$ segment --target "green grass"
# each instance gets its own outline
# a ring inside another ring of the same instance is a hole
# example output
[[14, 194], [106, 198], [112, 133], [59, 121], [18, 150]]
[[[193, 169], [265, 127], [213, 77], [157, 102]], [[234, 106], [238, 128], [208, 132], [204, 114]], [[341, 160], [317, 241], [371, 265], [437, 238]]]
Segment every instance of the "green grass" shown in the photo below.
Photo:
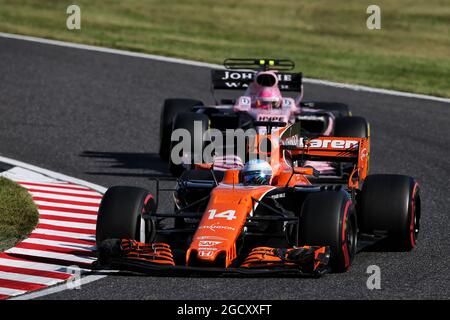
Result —
[[374, 1], [364, 0], [330, 1], [320, 0], [222, 0], [193, 0], [189, 1], [171, 0], [118, 0], [98, 1], [76, 0], [82, 11], [82, 30], [68, 31], [65, 26], [67, 5], [73, 2], [50, 0], [0, 0], [0, 31], [23, 34], [130, 50], [221, 63], [226, 57], [288, 57], [294, 60], [305, 76], [310, 77], [441, 96], [450, 97], [450, 0], [401, 0], [397, 1], [379, 0], [374, 2], [381, 7], [382, 30], [367, 30], [366, 25], [366, 8]]
[[29, 193], [22, 187], [8, 179], [0, 177], [0, 252], [13, 246], [18, 242], [26, 237], [33, 229], [37, 223], [39, 215], [36, 207]]

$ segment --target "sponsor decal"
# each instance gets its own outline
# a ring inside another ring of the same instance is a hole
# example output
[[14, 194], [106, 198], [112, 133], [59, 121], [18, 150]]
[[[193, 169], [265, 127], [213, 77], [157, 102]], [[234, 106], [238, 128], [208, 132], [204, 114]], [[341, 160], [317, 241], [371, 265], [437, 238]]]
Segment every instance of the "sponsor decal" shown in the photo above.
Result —
[[240, 104], [243, 106], [250, 106], [251, 104], [251, 99], [248, 97], [244, 97], [246, 96], [240, 98]]
[[284, 140], [284, 145], [289, 145], [296, 146], [300, 148], [306, 147], [313, 148], [338, 149], [353, 149], [358, 147], [359, 143], [357, 140], [351, 140], [329, 139], [317, 139], [307, 140], [303, 137], [298, 137], [297, 135], [289, 137]]
[[225, 85], [229, 88], [247, 88], [248, 86], [249, 85], [245, 83], [243, 84], [242, 84], [238, 82], [225, 82]]
[[208, 225], [204, 226], [204, 225], [198, 227], [198, 229], [208, 229], [214, 232], [217, 230], [222, 230], [235, 231], [235, 228], [233, 227], [220, 225], [214, 224], [212, 225]]
[[215, 251], [219, 250], [217, 248], [207, 247], [198, 247], [197, 250], [202, 251]]
[[213, 256], [214, 252], [215, 251], [199, 251], [198, 254], [198, 256], [205, 257], [209, 257]]
[[258, 115], [257, 120], [260, 121], [271, 121], [282, 122], [286, 122], [286, 117], [281, 115]]
[[234, 72], [226, 71], [225, 70], [224, 75], [221, 79], [222, 80], [252, 80], [254, 75], [254, 72]]
[[365, 158], [369, 155], [368, 154], [367, 148], [364, 148], [361, 152], [361, 157], [360, 155], [361, 160], [365, 160], [363, 159]]
[[283, 144], [289, 146], [299, 146], [299, 137], [296, 135], [292, 136], [291, 136], [284, 139]]
[[199, 246], [210, 247], [217, 245], [223, 242], [219, 241], [209, 241], [201, 240], [203, 241], [199, 241]]
[[291, 99], [283, 98], [283, 107], [291, 107], [292, 104], [292, 100]]
[[215, 236], [200, 236], [196, 237], [196, 240], [210, 239], [221, 240], [227, 240], [226, 238]]
[[306, 120], [321, 121], [325, 122], [326, 118], [324, 116], [310, 115], [300, 115], [296, 117], [296, 119], [301, 121], [302, 120]]
[[285, 198], [286, 194], [285, 196], [285, 193], [279, 193], [281, 194], [276, 194], [271, 196], [272, 199]]
[[[255, 74], [254, 72], [243, 72], [229, 71], [225, 71], [223, 76], [220, 80], [252, 80]], [[283, 74], [277, 73], [275, 75], [279, 81], [287, 82], [291, 82], [292, 80], [292, 75], [290, 74]]]

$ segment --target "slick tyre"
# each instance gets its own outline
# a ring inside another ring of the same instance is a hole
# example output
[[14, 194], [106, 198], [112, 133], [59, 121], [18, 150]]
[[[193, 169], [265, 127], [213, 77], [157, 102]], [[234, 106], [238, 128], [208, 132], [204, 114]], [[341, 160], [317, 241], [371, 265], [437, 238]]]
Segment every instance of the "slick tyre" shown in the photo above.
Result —
[[411, 177], [400, 175], [377, 174], [367, 176], [365, 180], [359, 197], [358, 206], [358, 217], [360, 222], [361, 230], [372, 234], [381, 231], [387, 232], [387, 249], [398, 251], [410, 251], [415, 247], [420, 228], [421, 206], [421, 202], [418, 183]]
[[149, 218], [147, 221], [142, 218], [142, 214], [155, 208], [154, 200], [148, 191], [144, 189], [136, 187], [114, 186], [107, 190], [101, 202], [98, 213], [96, 231], [96, 241], [98, 247], [105, 239], [130, 239], [137, 240], [141, 242], [146, 242], [151, 241], [150, 236], [154, 233], [153, 226]]
[[161, 114], [160, 125], [160, 141], [159, 154], [161, 159], [168, 161], [170, 155], [170, 151], [168, 147], [170, 145], [170, 141], [172, 130], [174, 117], [181, 112], [189, 112], [195, 106], [202, 106], [204, 105], [202, 101], [191, 99], [185, 99], [176, 98], [172, 99], [167, 99], [165, 100]]
[[337, 273], [344, 272], [348, 270], [356, 253], [357, 239], [357, 223], [355, 210], [351, 200], [346, 192], [342, 191], [321, 191], [323, 192], [312, 193], [307, 196], [302, 206], [300, 220], [299, 237], [301, 244], [315, 246], [329, 246], [331, 251], [330, 258], [330, 263], [331, 271]]
[[367, 138], [370, 134], [370, 130], [369, 125], [365, 118], [361, 117], [351, 116], [352, 117], [345, 116], [347, 117], [340, 117], [335, 119], [334, 134], [335, 137], [344, 137], [363, 138]]

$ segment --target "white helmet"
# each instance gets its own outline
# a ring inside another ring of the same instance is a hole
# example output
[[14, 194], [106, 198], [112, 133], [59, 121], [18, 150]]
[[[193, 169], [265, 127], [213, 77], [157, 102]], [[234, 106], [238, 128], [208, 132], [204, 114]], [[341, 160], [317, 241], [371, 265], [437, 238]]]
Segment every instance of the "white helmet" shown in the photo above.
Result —
[[241, 178], [244, 185], [269, 185], [272, 175], [272, 168], [268, 162], [260, 159], [254, 159], [247, 162], [241, 171]]

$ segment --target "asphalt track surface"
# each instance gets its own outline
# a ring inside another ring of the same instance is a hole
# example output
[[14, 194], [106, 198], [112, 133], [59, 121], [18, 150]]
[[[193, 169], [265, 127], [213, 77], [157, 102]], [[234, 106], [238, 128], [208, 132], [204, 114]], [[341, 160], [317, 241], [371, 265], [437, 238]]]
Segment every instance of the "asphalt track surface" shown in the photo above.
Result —
[[[119, 184], [152, 187], [149, 176], [167, 176], [166, 166], [157, 156], [160, 111], [163, 100], [168, 97], [187, 97], [203, 99], [207, 104], [213, 102], [209, 89], [209, 70], [204, 68], [22, 41], [0, 38], [0, 154], [102, 185], [106, 187]], [[450, 298], [449, 256], [450, 252], [450, 207], [449, 202], [450, 150], [450, 104], [431, 101], [305, 84], [305, 99], [344, 102], [350, 105], [355, 115], [365, 116], [371, 124], [372, 136], [371, 173], [399, 173], [415, 176], [420, 183], [423, 208], [421, 230], [418, 247], [410, 253], [384, 252], [362, 252], [356, 258], [350, 271], [344, 274], [331, 274], [319, 279], [273, 278], [204, 278], [113, 275], [83, 286], [80, 290], [68, 290], [43, 297], [45, 299], [318, 299], [395, 299]], [[367, 269], [371, 264], [381, 267], [381, 290], [367, 290]]]

